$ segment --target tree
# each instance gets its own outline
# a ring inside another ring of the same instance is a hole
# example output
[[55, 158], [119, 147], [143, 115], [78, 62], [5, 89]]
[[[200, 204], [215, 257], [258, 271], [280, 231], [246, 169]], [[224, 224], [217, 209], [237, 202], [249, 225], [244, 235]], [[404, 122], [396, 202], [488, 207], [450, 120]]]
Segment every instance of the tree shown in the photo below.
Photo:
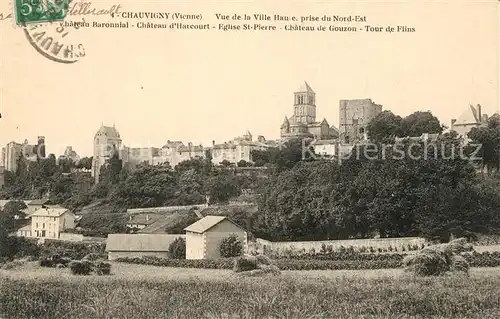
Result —
[[236, 235], [232, 234], [222, 239], [220, 245], [219, 249], [221, 257], [225, 258], [229, 258], [241, 256], [243, 253], [243, 245], [242, 243]]
[[468, 134], [468, 136], [472, 141], [472, 143], [480, 146], [479, 154], [476, 155], [482, 158], [480, 165], [483, 172], [486, 167], [488, 174], [498, 172], [500, 167], [500, 114], [495, 114], [489, 118], [486, 126], [478, 128], [474, 126]]
[[76, 164], [76, 168], [92, 169], [92, 165], [93, 157], [82, 157]]
[[113, 185], [118, 183], [120, 178], [120, 174], [122, 169], [122, 160], [119, 159], [118, 153], [116, 150], [106, 164], [101, 167], [100, 173], [99, 178], [100, 176], [100, 182], [107, 184]]
[[205, 202], [205, 198], [204, 194], [203, 187], [202, 177], [200, 173], [204, 170], [200, 165], [198, 173], [195, 169], [186, 170], [178, 177], [178, 187], [177, 191], [175, 195], [176, 196], [175, 205], [186, 205], [201, 204]]
[[140, 165], [136, 170], [130, 173], [126, 180], [118, 184], [111, 194], [111, 201], [121, 207], [133, 208], [142, 207], [155, 207], [169, 205], [174, 199], [176, 191], [177, 185], [173, 170], [169, 167], [160, 166]]
[[424, 111], [417, 111], [404, 118], [401, 123], [401, 132], [402, 136], [411, 136], [413, 137], [420, 136], [425, 133], [434, 134], [438, 133], [439, 134], [443, 132], [444, 126], [440, 122], [437, 117], [433, 116], [430, 111], [422, 112]]
[[247, 167], [251, 166], [251, 163], [247, 162], [244, 160], [240, 160], [237, 164], [238, 167]]
[[223, 160], [220, 164], [221, 165], [224, 167], [228, 167], [232, 165], [232, 163], [227, 160]]
[[394, 141], [394, 137], [401, 136], [402, 133], [401, 129], [402, 121], [403, 121], [401, 117], [394, 114], [390, 111], [386, 110], [379, 114], [368, 123], [367, 128], [368, 137], [372, 142], [377, 143], [386, 143]]
[[226, 203], [228, 202], [230, 198], [238, 196], [241, 194], [241, 189], [236, 177], [232, 174], [226, 171], [218, 172], [218, 175], [212, 176], [208, 178], [204, 186], [205, 194], [209, 196], [210, 200], [209, 204]]
[[186, 257], [186, 240], [181, 237], [177, 237], [169, 246], [169, 257], [173, 259], [185, 259]]

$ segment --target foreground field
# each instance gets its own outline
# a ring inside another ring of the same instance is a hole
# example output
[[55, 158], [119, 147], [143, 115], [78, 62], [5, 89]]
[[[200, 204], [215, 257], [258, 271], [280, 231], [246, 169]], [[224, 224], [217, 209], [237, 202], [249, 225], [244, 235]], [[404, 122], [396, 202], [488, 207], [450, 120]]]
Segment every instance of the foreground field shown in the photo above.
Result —
[[41, 269], [30, 263], [18, 269], [0, 271], [0, 318], [178, 318], [362, 318], [430, 318], [500, 318], [500, 268], [473, 269], [470, 278], [454, 277], [415, 279], [407, 277], [399, 270], [349, 271], [287, 271], [280, 277], [252, 278], [240, 278], [225, 270], [184, 269], [122, 264], [113, 264], [113, 276], [103, 277], [74, 277], [67, 270], [53, 269]]

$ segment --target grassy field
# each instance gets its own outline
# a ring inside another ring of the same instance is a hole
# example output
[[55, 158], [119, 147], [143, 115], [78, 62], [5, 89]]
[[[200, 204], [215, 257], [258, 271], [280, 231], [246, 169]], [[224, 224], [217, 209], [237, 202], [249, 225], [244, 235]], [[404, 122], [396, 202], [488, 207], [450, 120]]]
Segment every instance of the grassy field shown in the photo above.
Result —
[[500, 318], [500, 268], [473, 269], [469, 278], [457, 276], [451, 277], [414, 279], [407, 276], [400, 270], [346, 271], [288, 271], [277, 277], [240, 278], [225, 270], [185, 269], [123, 264], [113, 264], [113, 276], [99, 277], [74, 277], [66, 269], [40, 269], [32, 262], [19, 268], [10, 270], [0, 270], [0, 318], [271, 318]]

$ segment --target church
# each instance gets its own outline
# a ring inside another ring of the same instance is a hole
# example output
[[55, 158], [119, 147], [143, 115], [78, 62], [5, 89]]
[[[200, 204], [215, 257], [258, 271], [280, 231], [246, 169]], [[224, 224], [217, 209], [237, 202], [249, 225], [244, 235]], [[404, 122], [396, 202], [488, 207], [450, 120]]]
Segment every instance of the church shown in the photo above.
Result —
[[331, 127], [325, 118], [320, 122], [316, 120], [316, 94], [308, 84], [307, 82], [304, 82], [300, 88], [294, 93], [294, 115], [288, 119], [286, 116], [280, 129], [282, 139], [301, 138], [312, 138], [317, 140], [334, 139], [339, 137], [339, 130], [332, 125]]

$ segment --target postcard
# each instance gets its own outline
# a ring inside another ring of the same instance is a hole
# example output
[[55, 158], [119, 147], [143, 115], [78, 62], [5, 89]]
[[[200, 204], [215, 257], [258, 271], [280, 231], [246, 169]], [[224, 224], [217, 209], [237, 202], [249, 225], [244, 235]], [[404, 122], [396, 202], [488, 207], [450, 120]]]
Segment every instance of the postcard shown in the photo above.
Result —
[[[216, 0], [3, 0], [0, 7], [0, 318], [42, 317], [105, 318], [350, 317], [467, 317], [481, 313], [499, 317], [498, 286], [500, 210], [500, 136], [500, 1], [348, 0]], [[405, 278], [408, 269], [418, 277], [435, 276], [436, 280]], [[457, 272], [467, 274], [466, 278], [440, 276]]]

